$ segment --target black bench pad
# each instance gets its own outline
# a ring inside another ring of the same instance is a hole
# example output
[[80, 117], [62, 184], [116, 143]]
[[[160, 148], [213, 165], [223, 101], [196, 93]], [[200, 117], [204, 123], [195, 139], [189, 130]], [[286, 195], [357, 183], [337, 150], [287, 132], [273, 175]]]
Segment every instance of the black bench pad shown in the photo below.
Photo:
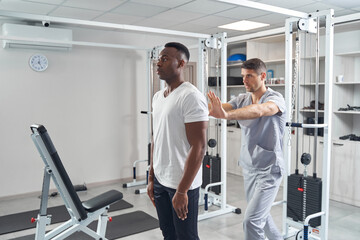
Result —
[[114, 203], [122, 199], [123, 198], [123, 194], [120, 192], [115, 190], [111, 190], [104, 193], [86, 201], [82, 203], [83, 207], [89, 212], [93, 212], [106, 206]]

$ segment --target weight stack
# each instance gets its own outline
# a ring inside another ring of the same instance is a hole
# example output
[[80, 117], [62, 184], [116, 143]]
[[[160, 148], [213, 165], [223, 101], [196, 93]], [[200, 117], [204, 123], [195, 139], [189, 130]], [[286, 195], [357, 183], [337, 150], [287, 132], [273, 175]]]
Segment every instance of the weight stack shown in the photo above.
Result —
[[[221, 159], [218, 154], [216, 156], [208, 155], [208, 153], [205, 154], [203, 161], [203, 179], [202, 186], [200, 187], [204, 188], [210, 183], [220, 182], [221, 180]], [[211, 187], [210, 186], [209, 191], [213, 191], [215, 194], [219, 194], [221, 191], [221, 187], [220, 185], [218, 186]]]
[[291, 218], [295, 221], [302, 221], [303, 207], [303, 193], [300, 189], [304, 188], [303, 187], [303, 175], [301, 174], [291, 174], [288, 178], [288, 194], [287, 199], [287, 217]]
[[[291, 174], [288, 179], [288, 193], [287, 212], [287, 216], [295, 221], [300, 221], [302, 222], [306, 219], [303, 219], [303, 202], [304, 176], [301, 174]], [[307, 187], [306, 194], [306, 216], [316, 213], [321, 212], [322, 185], [322, 181], [320, 178], [306, 177], [306, 183]], [[321, 217], [316, 217], [318, 218], [311, 219], [309, 223], [311, 227], [316, 227], [321, 225]]]
[[210, 183], [210, 174], [211, 158], [212, 156], [207, 153], [209, 152], [206, 152], [206, 156], [205, 154], [203, 161], [203, 165], [202, 172], [203, 170], [202, 179], [202, 183], [201, 188], [205, 189], [204, 188]]

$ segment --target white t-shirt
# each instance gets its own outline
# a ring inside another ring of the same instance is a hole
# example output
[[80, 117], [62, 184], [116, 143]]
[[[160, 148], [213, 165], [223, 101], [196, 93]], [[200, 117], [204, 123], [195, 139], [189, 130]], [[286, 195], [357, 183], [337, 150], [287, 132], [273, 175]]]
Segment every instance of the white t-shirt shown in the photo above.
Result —
[[[176, 189], [181, 181], [183, 175], [185, 163], [190, 149], [190, 145], [186, 136], [185, 123], [204, 121], [208, 121], [208, 106], [204, 95], [194, 86], [188, 82], [184, 82], [170, 93], [165, 99], [164, 94], [165, 89], [159, 91], [154, 95], [152, 104], [153, 114], [153, 136], [154, 140], [153, 159], [153, 165], [154, 173], [159, 183], [166, 187]], [[202, 168], [200, 168], [190, 188], [194, 189], [198, 187], [202, 184]]]

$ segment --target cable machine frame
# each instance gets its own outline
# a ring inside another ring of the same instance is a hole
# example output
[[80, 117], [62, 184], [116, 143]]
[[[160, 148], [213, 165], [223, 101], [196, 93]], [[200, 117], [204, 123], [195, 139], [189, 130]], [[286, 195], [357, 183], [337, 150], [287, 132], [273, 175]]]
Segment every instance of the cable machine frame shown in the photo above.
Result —
[[[313, 18], [318, 18], [325, 17], [326, 22], [325, 25], [325, 82], [324, 89], [325, 95], [324, 120], [324, 124], [311, 124], [291, 123], [292, 105], [292, 94], [293, 62], [292, 50], [293, 44], [293, 31], [294, 27], [302, 18], [290, 18], [286, 20], [285, 29], [286, 44], [285, 75], [285, 94], [286, 108], [288, 113], [287, 118], [288, 124], [293, 127], [312, 128], [324, 128], [324, 143], [322, 165], [322, 188], [321, 211], [317, 213], [307, 216], [303, 223], [293, 221], [287, 217], [287, 193], [288, 183], [287, 179], [289, 176], [291, 168], [291, 153], [292, 147], [290, 134], [285, 134], [284, 151], [287, 167], [287, 175], [284, 179], [283, 203], [283, 231], [284, 237], [289, 237], [294, 235], [294, 229], [299, 229], [304, 228], [304, 236], [310, 232], [315, 234], [310, 236], [313, 239], [317, 239], [328, 240], [328, 226], [329, 210], [330, 170], [331, 148], [332, 124], [331, 112], [332, 110], [332, 88], [333, 66], [334, 27], [334, 10], [330, 9], [309, 14], [305, 21], [312, 21]], [[309, 220], [313, 218], [321, 216], [321, 226], [314, 228], [308, 225]]]
[[[220, 157], [221, 155], [220, 181], [207, 184], [205, 189], [201, 189], [199, 205], [204, 205], [204, 212], [198, 215], [198, 220], [202, 220], [233, 212], [238, 214], [242, 213], [240, 209], [227, 204], [227, 191], [226, 187], [227, 183], [227, 144], [227, 119], [221, 119], [221, 140], [220, 142], [221, 146]], [[205, 94], [205, 89], [206, 71], [209, 66], [205, 64], [207, 62], [205, 58], [207, 57], [205, 53], [212, 49], [220, 50], [220, 78], [222, 79], [221, 84], [220, 98], [221, 102], [226, 103], [227, 101], [227, 33], [219, 33], [211, 35], [211, 37], [200, 41], [199, 54], [199, 59], [198, 78], [204, 81], [198, 81], [198, 89]], [[221, 188], [221, 194], [219, 195], [209, 191], [209, 187], [220, 186]], [[217, 207], [220, 209], [209, 211], [208, 207], [212, 205]]]

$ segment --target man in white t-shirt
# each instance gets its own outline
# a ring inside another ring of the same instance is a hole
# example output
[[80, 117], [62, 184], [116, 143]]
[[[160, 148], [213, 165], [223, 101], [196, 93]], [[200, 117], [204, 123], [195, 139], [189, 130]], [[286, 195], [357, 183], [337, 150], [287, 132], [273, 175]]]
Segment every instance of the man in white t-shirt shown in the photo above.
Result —
[[208, 107], [205, 96], [192, 84], [184, 81], [184, 70], [190, 56], [188, 49], [180, 43], [173, 42], [165, 44], [165, 48], [161, 51], [157, 65], [157, 72], [160, 78], [166, 81], [168, 87], [154, 94], [152, 106], [153, 126], [153, 136], [150, 167], [147, 192], [156, 209], [164, 239], [169, 240], [199, 240], [197, 227], [198, 213], [199, 189], [202, 183], [202, 162], [206, 145], [206, 131], [208, 123]]

